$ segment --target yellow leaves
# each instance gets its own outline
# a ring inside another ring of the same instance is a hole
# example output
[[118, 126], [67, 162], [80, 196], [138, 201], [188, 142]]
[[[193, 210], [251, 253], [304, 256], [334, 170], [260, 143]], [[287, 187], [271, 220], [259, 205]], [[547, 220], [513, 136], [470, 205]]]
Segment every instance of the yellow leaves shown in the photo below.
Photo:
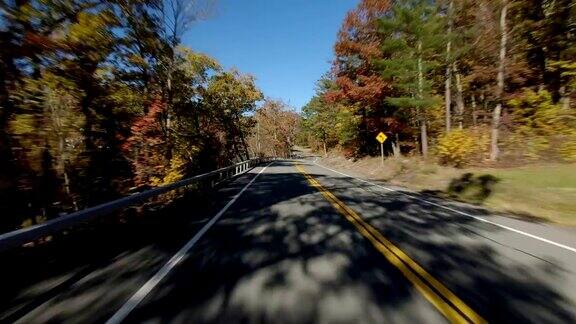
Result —
[[134, 54], [129, 54], [127, 58], [128, 63], [135, 65], [140, 67], [149, 68], [149, 65], [145, 58], [140, 55]]
[[524, 156], [530, 159], [538, 159], [545, 153], [557, 153], [565, 159], [572, 160], [576, 152], [575, 143], [576, 136], [574, 133], [574, 129], [576, 117], [573, 111], [562, 108], [561, 104], [554, 104], [551, 95], [548, 91], [542, 90], [536, 92], [531, 90], [526, 90], [522, 96], [509, 101], [508, 104], [511, 108], [512, 114], [511, 114], [514, 125], [514, 130], [507, 140], [507, 145], [513, 149], [521, 148]]
[[526, 90], [522, 97], [508, 101], [512, 111], [513, 122], [524, 131], [534, 132], [540, 135], [551, 135], [559, 131], [558, 127], [562, 126], [561, 119], [561, 105], [553, 104], [551, 95], [548, 91], [542, 90], [535, 92], [531, 90]]
[[446, 134], [443, 134], [438, 140], [436, 148], [437, 153], [442, 163], [454, 165], [458, 167], [462, 166], [467, 163], [470, 157], [481, 147], [470, 131], [458, 129], [460, 130], [454, 130]]
[[183, 46], [179, 46], [175, 49], [177, 54], [181, 59], [180, 68], [189, 78], [195, 79], [199, 77], [204, 78], [209, 70], [219, 71], [222, 69], [219, 63], [213, 58], [207, 55], [200, 53], [195, 52], [188, 48]]
[[159, 177], [151, 177], [151, 184], [154, 186], [160, 186], [169, 184], [180, 180], [184, 177], [185, 173], [185, 169], [187, 161], [181, 157], [176, 156], [171, 159], [169, 168], [167, 172], [161, 180]]
[[561, 156], [567, 161], [574, 162], [576, 162], [576, 130], [572, 130], [566, 137], [564, 144], [560, 147], [559, 151]]
[[86, 12], [82, 12], [78, 14], [78, 21], [75, 23], [70, 25], [68, 32], [68, 37], [70, 41], [76, 42], [89, 40], [91, 37], [93, 41], [103, 38], [107, 40], [110, 35], [108, 28], [110, 25], [114, 23], [114, 18], [110, 13], [104, 12], [97, 14]]
[[[110, 28], [116, 23], [116, 19], [112, 13], [107, 11], [103, 11], [96, 14], [88, 12], [82, 12], [78, 14], [78, 20], [69, 26], [66, 35], [66, 40], [70, 48], [75, 48], [83, 50], [85, 55], [89, 56], [92, 60], [101, 60], [113, 48], [115, 40]], [[88, 51], [85, 49], [91, 49]]]
[[230, 109], [229, 115], [233, 115], [240, 114], [254, 110], [257, 102], [263, 98], [262, 92], [256, 87], [254, 78], [250, 75], [242, 74], [236, 71], [226, 71], [218, 74], [212, 77], [204, 94], [205, 103], [214, 111], [219, 111], [224, 112], [224, 109]]
[[83, 130], [85, 123], [85, 117], [81, 112], [79, 105], [82, 94], [71, 81], [44, 70], [39, 79], [26, 78], [22, 80], [22, 86], [11, 94], [17, 110], [8, 123], [7, 131], [13, 136], [18, 137], [18, 141], [27, 157], [31, 168], [40, 171], [43, 151], [47, 148], [52, 156], [67, 161], [80, 162], [84, 143]]
[[335, 128], [338, 135], [339, 144], [344, 146], [353, 142], [357, 139], [357, 130], [359, 125], [361, 121], [361, 116], [355, 114], [357, 107], [351, 106], [339, 105], [336, 115], [336, 123]]
[[33, 114], [19, 114], [12, 119], [9, 124], [9, 128], [12, 134], [17, 135], [21, 135], [34, 133], [36, 129], [35, 122], [35, 118]]

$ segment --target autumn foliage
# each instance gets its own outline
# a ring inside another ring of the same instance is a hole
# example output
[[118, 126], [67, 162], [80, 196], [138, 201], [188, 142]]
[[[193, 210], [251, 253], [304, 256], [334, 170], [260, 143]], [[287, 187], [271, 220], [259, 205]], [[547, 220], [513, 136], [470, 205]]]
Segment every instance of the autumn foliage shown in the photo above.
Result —
[[166, 136], [162, 129], [161, 124], [162, 117], [166, 110], [166, 106], [158, 97], [152, 101], [146, 114], [136, 119], [130, 128], [131, 134], [121, 146], [122, 149], [128, 157], [134, 171], [134, 181], [136, 185], [149, 184], [164, 177], [168, 158], [168, 153], [166, 149]]
[[[316, 95], [303, 109], [303, 140], [322, 152], [339, 145], [350, 156], [374, 155], [379, 153], [374, 137], [381, 131], [389, 136], [384, 147], [388, 155], [406, 154], [428, 156], [428, 151], [442, 162], [457, 165], [486, 163], [520, 164], [529, 161], [572, 161], [574, 157], [576, 127], [573, 112], [576, 95], [576, 17], [573, 0], [542, 0], [447, 0], [443, 1], [409, 0], [405, 1], [363, 0], [347, 14], [343, 21], [334, 46], [335, 55], [331, 71], [320, 79]], [[326, 127], [326, 120], [336, 120], [333, 128]]]
[[333, 66], [333, 72], [338, 88], [331, 91], [326, 94], [327, 99], [331, 101], [348, 100], [370, 105], [377, 105], [386, 92], [387, 84], [374, 67], [373, 60], [381, 58], [382, 54], [380, 50], [380, 38], [378, 32], [378, 18], [382, 17], [390, 8], [390, 1], [364, 0], [356, 8], [347, 14], [338, 35], [334, 50], [336, 55]]
[[213, 58], [180, 45], [180, 38], [190, 23], [204, 16], [208, 1], [185, 2], [178, 0], [106, 1], [5, 1], [1, 3], [0, 52], [0, 201], [0, 233], [128, 195], [135, 187], [158, 186], [179, 180], [184, 177], [227, 165], [248, 158], [246, 140], [252, 123], [246, 115], [254, 111], [262, 95], [253, 78], [238, 71], [226, 71]]

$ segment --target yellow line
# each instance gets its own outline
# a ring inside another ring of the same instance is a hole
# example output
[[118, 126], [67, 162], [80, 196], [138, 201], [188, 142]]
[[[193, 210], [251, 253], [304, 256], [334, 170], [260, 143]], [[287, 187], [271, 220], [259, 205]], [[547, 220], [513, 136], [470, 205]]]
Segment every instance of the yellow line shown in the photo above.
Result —
[[362, 219], [358, 214], [321, 185], [318, 181], [308, 174], [300, 165], [296, 165], [297, 170], [301, 172], [312, 186], [318, 190], [341, 214], [357, 228], [360, 233], [372, 243], [375, 248], [385, 256], [388, 261], [399, 269], [403, 274], [428, 301], [433, 305], [452, 323], [487, 323], [484, 319], [475, 312], [445, 286], [432, 276], [417, 263], [399, 248], [387, 239], [373, 227]]

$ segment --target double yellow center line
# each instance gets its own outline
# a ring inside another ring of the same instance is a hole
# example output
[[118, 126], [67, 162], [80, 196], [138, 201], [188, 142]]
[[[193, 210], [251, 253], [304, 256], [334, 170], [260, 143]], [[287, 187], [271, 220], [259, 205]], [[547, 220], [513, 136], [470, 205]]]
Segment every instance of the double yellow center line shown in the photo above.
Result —
[[320, 183], [306, 172], [303, 167], [299, 165], [295, 165], [296, 169], [303, 174], [311, 186], [315, 187], [336, 209], [342, 215], [355, 226], [360, 233], [373, 244], [374, 247], [411, 282], [418, 291], [440, 312], [452, 323], [488, 323], [446, 287], [431, 275], [399, 248], [387, 239], [371, 225], [366, 222], [353, 210], [346, 205], [329, 191], [323, 187]]

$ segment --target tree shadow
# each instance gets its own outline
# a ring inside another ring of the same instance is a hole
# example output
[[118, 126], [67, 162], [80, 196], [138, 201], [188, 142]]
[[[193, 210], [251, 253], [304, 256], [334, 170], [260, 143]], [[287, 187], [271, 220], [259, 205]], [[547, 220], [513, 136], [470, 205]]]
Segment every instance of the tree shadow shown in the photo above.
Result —
[[[294, 173], [264, 174], [236, 207], [234, 212], [217, 224], [190, 253], [186, 261], [128, 321], [217, 323], [224, 322], [282, 322], [289, 323], [332, 322], [434, 322], [443, 320], [433, 308], [421, 307], [422, 298], [396, 268], [387, 262], [321, 195], [310, 188], [302, 176]], [[500, 322], [574, 322], [574, 300], [568, 298], [562, 290], [562, 280], [572, 273], [552, 262], [527, 255], [520, 251], [511, 259], [509, 249], [491, 237], [502, 230], [443, 209], [418, 203], [398, 193], [374, 195], [361, 188], [362, 184], [351, 183], [343, 178], [311, 174], [353, 208], [360, 212], [362, 216], [489, 321]]]
[[463, 198], [471, 202], [478, 204], [482, 203], [492, 194], [494, 187], [500, 180], [499, 178], [489, 174], [487, 174], [476, 176], [472, 173], [465, 173], [460, 178], [456, 178], [451, 181], [447, 189], [447, 192], [450, 197], [457, 198]]
[[[69, 313], [64, 306], [59, 312], [52, 308], [53, 321], [63, 321], [70, 318], [83, 319], [87, 322], [101, 322], [140, 285], [156, 271], [204, 222], [231, 199], [254, 175], [247, 174], [223, 183], [214, 190], [204, 186], [201, 191], [193, 190], [170, 194], [137, 207], [133, 207], [54, 236], [35, 246], [28, 246], [0, 253], [1, 264], [0, 273], [0, 323], [11, 323], [38, 309], [43, 310], [54, 300], [67, 300], [74, 299], [79, 309], [77, 313]], [[99, 306], [95, 306], [90, 298], [81, 297], [91, 295], [100, 296]], [[89, 317], [82, 318], [84, 306]]]
[[[396, 268], [391, 264], [299, 174], [291, 168], [291, 162], [276, 162], [254, 182], [188, 254], [186, 258], [151, 294], [129, 318], [127, 322], [169, 322], [173, 323], [256, 322], [310, 323], [315, 322], [441, 322], [445, 320], [422, 297]], [[566, 294], [566, 282], [574, 283], [574, 273], [549, 260], [542, 260], [507, 247], [500, 240], [503, 230], [436, 206], [424, 204], [397, 192], [383, 194], [368, 184], [351, 181], [349, 178], [312, 173], [314, 177], [485, 318], [492, 322], [572, 322], [576, 321], [574, 297]], [[77, 266], [94, 260], [90, 254], [99, 251], [108, 257], [80, 282], [43, 303], [25, 318], [30, 322], [59, 322], [70, 320], [81, 322], [99, 322], [106, 319], [168, 259], [205, 221], [214, 208], [203, 214], [195, 210], [211, 199], [221, 196], [223, 204], [252, 178], [245, 177], [221, 190], [218, 195], [187, 203], [128, 232], [121, 228], [116, 239], [111, 236], [110, 246], [94, 245], [92, 250], [78, 244], [76, 250], [62, 253], [65, 257], [80, 256], [82, 260], [73, 262]], [[39, 260], [32, 257], [26, 267], [31, 267]], [[471, 207], [477, 215], [482, 215], [482, 209]]]
[[[476, 175], [472, 173], [464, 173], [461, 177], [452, 179], [449, 184], [446, 190], [422, 190], [418, 193], [426, 197], [452, 200], [481, 206], [493, 194], [495, 187], [502, 179], [490, 174]], [[535, 223], [546, 223], [551, 221], [525, 212], [520, 212], [512, 210], [505, 210], [507, 216]], [[487, 214], [486, 210], [477, 208], [472, 208], [475, 213]], [[459, 208], [469, 208], [463, 207], [459, 206]]]

